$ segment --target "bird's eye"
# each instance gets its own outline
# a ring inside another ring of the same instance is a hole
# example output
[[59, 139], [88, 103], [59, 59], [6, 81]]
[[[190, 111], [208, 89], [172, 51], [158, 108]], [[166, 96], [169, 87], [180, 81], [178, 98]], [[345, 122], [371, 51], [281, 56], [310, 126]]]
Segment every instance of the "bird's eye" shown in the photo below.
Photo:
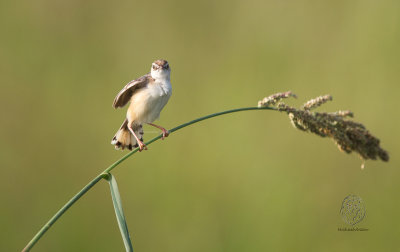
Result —
[[156, 70], [158, 68], [154, 65], [152, 66], [153, 70]]

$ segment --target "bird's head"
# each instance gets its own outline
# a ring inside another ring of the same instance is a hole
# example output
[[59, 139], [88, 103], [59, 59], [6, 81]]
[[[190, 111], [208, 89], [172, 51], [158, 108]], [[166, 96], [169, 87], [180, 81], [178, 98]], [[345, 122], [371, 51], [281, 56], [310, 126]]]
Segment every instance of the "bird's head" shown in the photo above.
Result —
[[165, 60], [159, 59], [161, 60], [157, 60], [152, 63], [151, 72], [151, 74], [152, 78], [157, 79], [168, 79], [169, 81], [170, 76], [170, 72], [171, 70], [169, 66], [169, 63]]

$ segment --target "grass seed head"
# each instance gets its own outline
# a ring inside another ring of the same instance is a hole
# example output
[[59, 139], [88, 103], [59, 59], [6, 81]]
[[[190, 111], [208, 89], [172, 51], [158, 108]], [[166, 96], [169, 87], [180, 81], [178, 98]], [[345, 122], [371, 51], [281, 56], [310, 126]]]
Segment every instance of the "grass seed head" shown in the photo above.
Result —
[[287, 113], [292, 124], [296, 128], [300, 130], [313, 133], [322, 137], [329, 137], [334, 141], [340, 150], [348, 153], [357, 152], [364, 161], [370, 159], [375, 160], [379, 158], [383, 161], [389, 161], [389, 153], [380, 147], [380, 140], [369, 132], [363, 124], [347, 119], [349, 117], [353, 117], [353, 113], [347, 110], [327, 113], [325, 112], [315, 112], [311, 110], [320, 106], [328, 101], [332, 101], [332, 96], [328, 95], [320, 96], [307, 102], [299, 109], [290, 106], [280, 101], [284, 98], [297, 97], [289, 91], [283, 93], [279, 93], [269, 96], [258, 102], [258, 107], [269, 106], [275, 107], [279, 110]]

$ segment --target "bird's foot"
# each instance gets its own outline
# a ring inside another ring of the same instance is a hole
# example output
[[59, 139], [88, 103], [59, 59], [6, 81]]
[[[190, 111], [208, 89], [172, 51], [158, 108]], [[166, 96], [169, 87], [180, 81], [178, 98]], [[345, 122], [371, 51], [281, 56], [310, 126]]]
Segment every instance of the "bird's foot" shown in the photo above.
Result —
[[140, 141], [138, 142], [139, 146], [139, 152], [141, 152], [143, 150], [147, 150], [147, 146], [142, 142]]
[[162, 139], [163, 140], [167, 137], [168, 137], [170, 133], [169, 132], [169, 131], [164, 128], [161, 129], [163, 133], [162, 134], [161, 140]]
[[162, 132], [162, 136], [161, 139], [163, 140], [167, 137], [168, 137], [170, 133], [169, 132], [169, 131], [162, 127], [158, 125], [156, 125], [152, 123], [148, 123], [148, 124], [161, 130], [162, 130], [163, 134]]

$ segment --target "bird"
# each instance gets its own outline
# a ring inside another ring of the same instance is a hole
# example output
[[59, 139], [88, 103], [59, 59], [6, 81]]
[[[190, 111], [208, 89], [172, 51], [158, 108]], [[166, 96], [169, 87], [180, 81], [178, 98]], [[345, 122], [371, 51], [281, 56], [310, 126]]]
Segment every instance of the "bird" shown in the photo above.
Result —
[[161, 111], [167, 103], [172, 94], [172, 88], [170, 78], [171, 68], [166, 60], [160, 59], [153, 62], [151, 68], [150, 72], [137, 79], [130, 81], [117, 95], [114, 100], [112, 105], [115, 109], [124, 107], [129, 101], [130, 104], [127, 110], [126, 117], [120, 128], [113, 137], [111, 143], [115, 148], [124, 150], [126, 148], [130, 150], [139, 147], [139, 151], [147, 150], [147, 146], [143, 142], [143, 124], [147, 124], [156, 127], [162, 131], [162, 141], [170, 134], [165, 128], [152, 123], [159, 118]]

